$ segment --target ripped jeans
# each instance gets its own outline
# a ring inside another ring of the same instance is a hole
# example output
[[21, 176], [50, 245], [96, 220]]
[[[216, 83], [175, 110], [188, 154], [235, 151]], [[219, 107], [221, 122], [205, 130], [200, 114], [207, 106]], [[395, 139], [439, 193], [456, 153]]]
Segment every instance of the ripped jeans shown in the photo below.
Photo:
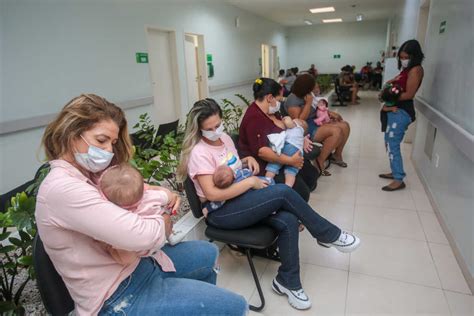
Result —
[[385, 143], [390, 163], [392, 174], [395, 180], [399, 181], [403, 181], [406, 175], [404, 171], [403, 164], [403, 158], [402, 160], [400, 145], [402, 141], [406, 131], [409, 125], [412, 121], [410, 116], [405, 110], [399, 109], [395, 112], [388, 112], [387, 128], [385, 132]]
[[245, 315], [248, 310], [248, 304], [242, 296], [216, 286], [216, 262], [218, 255], [218, 250], [217, 246], [206, 241], [191, 241], [180, 243], [174, 246], [165, 245], [162, 249], [172, 260], [177, 272], [163, 272], [152, 257], [142, 258], [134, 272], [122, 282], [112, 296], [105, 301], [98, 315], [234, 315], [238, 316]]

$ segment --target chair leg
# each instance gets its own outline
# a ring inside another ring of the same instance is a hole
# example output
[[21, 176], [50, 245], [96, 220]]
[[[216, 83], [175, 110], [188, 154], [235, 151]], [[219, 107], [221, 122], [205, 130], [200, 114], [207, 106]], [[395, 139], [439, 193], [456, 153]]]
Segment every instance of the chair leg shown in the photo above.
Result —
[[250, 249], [246, 249], [246, 253], [247, 257], [251, 270], [257, 289], [260, 298], [261, 304], [262, 305], [258, 306], [249, 305], [249, 309], [253, 311], [258, 312], [262, 310], [264, 308], [265, 304], [265, 300], [260, 284], [256, 271], [254, 266]]

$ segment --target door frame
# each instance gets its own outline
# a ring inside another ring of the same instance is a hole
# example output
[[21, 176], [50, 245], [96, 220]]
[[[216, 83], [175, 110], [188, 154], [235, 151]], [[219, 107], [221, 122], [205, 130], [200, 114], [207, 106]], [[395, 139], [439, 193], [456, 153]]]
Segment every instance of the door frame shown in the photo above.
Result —
[[[200, 80], [198, 82], [199, 95], [200, 99], [208, 98], [209, 94], [208, 82], [207, 63], [205, 50], [204, 39], [204, 35], [192, 32], [188, 32], [184, 31], [183, 34], [183, 56], [185, 59], [185, 52], [184, 48], [186, 35], [197, 36], [198, 46], [196, 51], [197, 53], [197, 61], [198, 75], [200, 76]], [[186, 68], [186, 80], [188, 72]], [[190, 109], [192, 105], [188, 105]]]
[[[149, 63], [150, 79], [153, 80], [153, 72], [150, 61], [154, 57], [150, 52], [150, 40], [148, 34], [149, 31], [153, 31], [164, 32], [168, 33], [168, 37], [169, 43], [171, 68], [172, 70], [171, 79], [173, 88], [174, 106], [176, 116], [176, 120], [177, 119], [181, 118], [182, 109], [181, 108], [181, 90], [179, 76], [178, 56], [176, 29], [167, 28], [151, 25], [146, 25], [144, 26], [147, 45], [147, 50], [149, 59]], [[156, 108], [157, 100], [157, 96], [155, 96], [155, 90], [152, 83], [152, 90], [153, 98], [154, 102], [153, 107], [155, 111], [159, 109]], [[167, 122], [158, 122], [161, 123], [169, 123]]]

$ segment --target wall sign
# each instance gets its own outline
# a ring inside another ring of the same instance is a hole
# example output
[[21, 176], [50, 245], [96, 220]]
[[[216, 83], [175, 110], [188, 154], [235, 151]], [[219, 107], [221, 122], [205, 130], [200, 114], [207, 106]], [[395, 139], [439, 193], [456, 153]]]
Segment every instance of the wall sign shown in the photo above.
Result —
[[139, 63], [148, 63], [148, 53], [141, 52], [137, 52], [136, 55], [136, 62]]
[[208, 78], [210, 78], [214, 77], [214, 67], [212, 62], [213, 60], [212, 54], [207, 54], [206, 56], [208, 72]]
[[439, 33], [440, 34], [444, 33], [446, 29], [446, 21], [442, 21], [440, 24]]
[[341, 55], [339, 54], [334, 54], [333, 57], [333, 59], [340, 59], [341, 57]]

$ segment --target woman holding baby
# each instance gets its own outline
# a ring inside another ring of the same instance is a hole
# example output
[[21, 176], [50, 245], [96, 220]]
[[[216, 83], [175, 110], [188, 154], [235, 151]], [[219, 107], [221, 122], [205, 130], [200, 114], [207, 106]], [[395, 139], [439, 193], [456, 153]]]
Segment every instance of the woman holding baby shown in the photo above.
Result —
[[[262, 150], [259, 161], [250, 155], [244, 155], [241, 159], [230, 137], [223, 132], [222, 111], [216, 102], [210, 98], [196, 102], [188, 115], [187, 125], [178, 175], [183, 179], [188, 177], [193, 181], [198, 195], [204, 205], [210, 201], [226, 201], [216, 209], [208, 210], [207, 219], [208, 224], [223, 229], [240, 229], [264, 222], [279, 232], [278, 244], [281, 263], [277, 274], [272, 283], [273, 290], [279, 295], [287, 295], [290, 305], [297, 309], [307, 309], [311, 307], [310, 299], [306, 295], [301, 284], [300, 275], [298, 239], [299, 235], [299, 220], [320, 245], [326, 247], [333, 247], [342, 252], [353, 252], [361, 241], [355, 236], [343, 231], [322, 217], [310, 207], [300, 195], [286, 184], [269, 185], [267, 180], [255, 176], [264, 174], [265, 161], [269, 161], [301, 168], [303, 160], [299, 151], [292, 156], [278, 155], [267, 146], [266, 135], [260, 134], [254, 136], [252, 142], [266, 148]], [[263, 125], [269, 128], [268, 133], [281, 132], [281, 128], [273, 124], [275, 117], [269, 114], [277, 112], [281, 90], [280, 84], [271, 79], [261, 78], [253, 84], [255, 101], [246, 112], [252, 111], [266, 121]], [[254, 175], [232, 183], [224, 188], [216, 186], [214, 175], [221, 165], [242, 165], [248, 168]]]
[[[36, 216], [38, 231], [46, 251], [65, 283], [74, 302], [76, 315], [190, 315], [195, 313], [221, 315], [243, 315], [247, 313], [248, 305], [243, 297], [216, 286], [216, 264], [218, 249], [215, 245], [205, 241], [182, 242], [173, 247], [164, 244], [172, 229], [169, 215], [158, 210], [144, 215], [124, 209], [133, 201], [140, 198], [143, 192], [133, 193], [138, 197], [129, 199], [123, 196], [116, 197], [123, 202], [114, 204], [101, 193], [98, 182], [104, 170], [110, 167], [128, 163], [132, 154], [132, 148], [123, 111], [119, 107], [96, 95], [88, 94], [74, 98], [62, 110], [55, 120], [48, 125], [43, 136], [43, 145], [52, 170], [41, 184], [37, 197]], [[163, 188], [150, 186], [143, 189], [160, 191], [159, 203], [165, 208], [176, 211], [181, 201], [177, 195]], [[137, 254], [124, 261], [115, 258], [110, 248]], [[114, 168], [106, 177], [113, 176]], [[118, 184], [111, 180], [113, 187]], [[106, 193], [110, 200], [113, 195]]]
[[314, 77], [308, 74], [303, 74], [297, 78], [293, 86], [290, 94], [284, 104], [284, 107], [289, 116], [294, 119], [297, 118], [307, 121], [310, 138], [315, 141], [323, 144], [322, 150], [317, 159], [317, 162], [323, 176], [330, 176], [331, 174], [326, 170], [324, 170], [324, 163], [333, 152], [333, 163], [341, 167], [347, 167], [342, 155], [344, 147], [349, 137], [350, 131], [350, 127], [348, 123], [342, 119], [342, 116], [335, 112], [327, 111], [332, 120], [330, 123], [318, 126], [315, 122], [317, 111], [317, 100], [315, 100], [319, 94], [319, 87], [316, 83]]

